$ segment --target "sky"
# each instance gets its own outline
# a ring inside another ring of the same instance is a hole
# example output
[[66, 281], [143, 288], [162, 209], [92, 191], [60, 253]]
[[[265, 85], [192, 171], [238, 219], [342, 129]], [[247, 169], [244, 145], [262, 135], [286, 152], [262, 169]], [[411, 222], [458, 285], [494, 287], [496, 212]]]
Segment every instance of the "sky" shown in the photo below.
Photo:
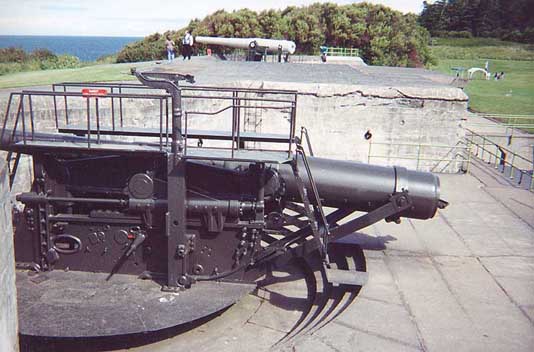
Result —
[[[260, 10], [273, 8], [281, 9], [291, 5], [297, 6], [320, 2], [332, 2], [340, 4], [345, 4], [361, 1], [355, 0], [326, 1], [314, 0], [261, 0], [257, 1], [235, 0], [194, 0], [190, 1], [176, 0], [165, 1], [161, 0], [0, 0], [0, 35], [66, 35], [121, 36], [144, 36], [157, 32], [161, 33], [167, 30], [182, 28], [188, 24], [191, 19], [201, 18], [220, 9], [229, 11], [242, 8], [248, 8], [254, 10]], [[403, 12], [409, 12], [420, 13], [423, 0], [366, 0], [370, 2], [383, 4]]]

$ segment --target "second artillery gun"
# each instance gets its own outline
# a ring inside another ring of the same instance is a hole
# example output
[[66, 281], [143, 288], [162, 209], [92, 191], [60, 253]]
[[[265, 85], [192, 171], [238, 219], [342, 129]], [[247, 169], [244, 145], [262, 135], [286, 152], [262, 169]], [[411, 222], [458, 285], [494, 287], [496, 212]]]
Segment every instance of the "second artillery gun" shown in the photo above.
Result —
[[[428, 219], [447, 204], [439, 198], [439, 178], [431, 173], [411, 171], [401, 167], [383, 167], [307, 156], [295, 129], [297, 93], [293, 91], [206, 87], [178, 84], [184, 80], [194, 83], [193, 77], [179, 74], [134, 72], [141, 84], [69, 83], [54, 85], [52, 91], [23, 91], [10, 96], [1, 134], [0, 145], [9, 160], [11, 184], [16, 183], [16, 173], [22, 155], [31, 155], [33, 164], [31, 190], [15, 197], [26, 206], [16, 225], [15, 238], [21, 333], [27, 335], [66, 337], [108, 336], [154, 331], [197, 320], [224, 309], [255, 288], [273, 269], [297, 263], [304, 270], [310, 292], [308, 309], [287, 337], [321, 326], [348, 306], [368, 277], [361, 247], [342, 238], [382, 220], [399, 222], [401, 217]], [[272, 134], [243, 131], [245, 114], [250, 108], [276, 111], [285, 114], [286, 134]], [[155, 128], [128, 126], [122, 104], [136, 99], [160, 102]], [[210, 118], [227, 112], [230, 125], [226, 131], [193, 130], [188, 126], [194, 118]], [[34, 106], [36, 99], [53, 99], [55, 121], [36, 121]], [[215, 111], [205, 111], [185, 102], [216, 100], [225, 103]], [[73, 99], [81, 100], [81, 115], [73, 117]], [[102, 110], [105, 101], [110, 102], [107, 117]]]
[[223, 47], [237, 49], [247, 50], [246, 61], [260, 61], [265, 60], [267, 54], [277, 54], [280, 62], [284, 55], [284, 61], [289, 61], [289, 55], [295, 54], [296, 49], [296, 45], [294, 41], [284, 40], [261, 38], [230, 38], [218, 37], [198, 36], [194, 39], [197, 43], [212, 46]]

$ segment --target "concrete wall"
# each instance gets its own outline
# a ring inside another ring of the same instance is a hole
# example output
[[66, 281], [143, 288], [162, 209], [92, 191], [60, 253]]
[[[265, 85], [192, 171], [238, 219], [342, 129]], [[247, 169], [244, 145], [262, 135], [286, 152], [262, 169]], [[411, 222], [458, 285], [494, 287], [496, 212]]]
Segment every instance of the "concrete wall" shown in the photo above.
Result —
[[[467, 108], [467, 97], [460, 89], [445, 87], [441, 89], [407, 88], [400, 90], [396, 88], [325, 84], [297, 84], [291, 85], [265, 82], [264, 88], [276, 88], [295, 89], [299, 90], [297, 124], [306, 126], [311, 136], [315, 154], [329, 158], [358, 161], [381, 165], [399, 165], [426, 171], [447, 172], [457, 172], [461, 165], [456, 162], [449, 163], [441, 160], [450, 158], [451, 148], [422, 147], [418, 145], [436, 145], [452, 146], [457, 145], [464, 133], [460, 126], [460, 119]], [[368, 130], [373, 135], [369, 141], [363, 137]], [[413, 144], [413, 146], [400, 146], [400, 144]], [[415, 160], [419, 156], [420, 161]]]
[[11, 218], [11, 204], [8, 180], [8, 174], [5, 161], [0, 158], [0, 351], [7, 352], [18, 351], [18, 330], [17, 307], [15, 280], [15, 267], [14, 256], [13, 233]]

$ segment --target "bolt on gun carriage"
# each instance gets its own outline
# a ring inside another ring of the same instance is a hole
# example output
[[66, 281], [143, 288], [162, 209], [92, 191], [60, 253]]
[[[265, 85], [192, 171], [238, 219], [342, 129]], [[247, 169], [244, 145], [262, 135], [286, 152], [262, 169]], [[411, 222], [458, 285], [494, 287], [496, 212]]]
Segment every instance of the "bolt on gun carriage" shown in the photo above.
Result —
[[[0, 138], [0, 149], [6, 151], [13, 185], [22, 155], [30, 155], [34, 164], [30, 191], [18, 194], [16, 199], [26, 206], [16, 227], [15, 239], [21, 332], [28, 335], [71, 337], [115, 335], [153, 331], [197, 320], [224, 309], [252, 290], [273, 265], [280, 267], [296, 261], [308, 267], [310, 286], [324, 291], [313, 296], [308, 309], [291, 334], [300, 333], [328, 319], [319, 313], [326, 306], [328, 293], [352, 300], [368, 277], [360, 246], [339, 239], [381, 220], [399, 221], [401, 217], [428, 219], [448, 204], [439, 198], [439, 179], [434, 174], [411, 171], [401, 167], [382, 167], [308, 156], [295, 132], [297, 93], [293, 91], [181, 86], [180, 81], [195, 82], [191, 75], [134, 72], [141, 84], [69, 83], [54, 85], [52, 91], [23, 91], [10, 96]], [[281, 112], [289, 124], [287, 134], [259, 133], [243, 130], [252, 109]], [[128, 126], [123, 103], [136, 100], [152, 100], [159, 109], [155, 128]], [[193, 118], [211, 118], [226, 113], [231, 125], [228, 131], [194, 130], [188, 127]], [[34, 102], [39, 99], [53, 100], [55, 122], [47, 126], [35, 119]], [[223, 101], [215, 110], [199, 110], [198, 105], [183, 102], [199, 100]], [[162, 295], [180, 292], [172, 302], [161, 304]], [[75, 116], [73, 106], [77, 98], [79, 113]], [[326, 313], [331, 314], [337, 310], [330, 306]], [[334, 209], [327, 213], [324, 206]]]

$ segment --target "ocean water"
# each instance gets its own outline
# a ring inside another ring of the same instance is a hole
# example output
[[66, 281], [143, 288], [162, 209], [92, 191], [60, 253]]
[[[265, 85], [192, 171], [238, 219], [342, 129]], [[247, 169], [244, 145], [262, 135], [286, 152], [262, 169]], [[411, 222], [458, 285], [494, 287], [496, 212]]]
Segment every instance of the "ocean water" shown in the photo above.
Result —
[[93, 61], [102, 56], [116, 53], [122, 49], [125, 45], [142, 39], [142, 37], [102, 37], [80, 36], [24, 36], [0, 35], [0, 48], [9, 47], [18, 47], [28, 51], [32, 51], [39, 48], [45, 48], [57, 54], [67, 54], [76, 56], [83, 61]]

